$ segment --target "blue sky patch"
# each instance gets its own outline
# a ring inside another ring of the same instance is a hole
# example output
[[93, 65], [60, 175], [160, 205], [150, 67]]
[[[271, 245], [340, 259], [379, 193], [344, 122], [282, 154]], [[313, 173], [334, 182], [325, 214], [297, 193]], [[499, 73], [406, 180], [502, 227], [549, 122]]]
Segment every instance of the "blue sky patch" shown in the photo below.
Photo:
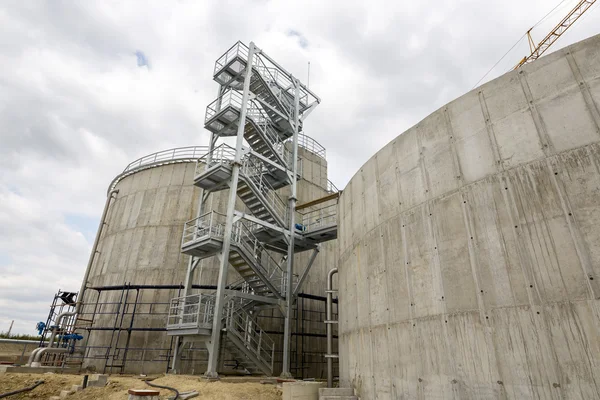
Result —
[[146, 55], [142, 51], [138, 50], [136, 50], [135, 54], [137, 58], [137, 66], [140, 67], [147, 66], [149, 69], [149, 61]]
[[0, 252], [0, 266], [4, 266], [10, 264], [12, 260], [11, 261], [11, 257], [7, 254]]
[[309, 43], [306, 37], [301, 33], [295, 30], [291, 29], [287, 31], [287, 36], [292, 37], [296, 37], [298, 42], [299, 46], [304, 49], [308, 48], [309, 44]]
[[98, 218], [94, 217], [90, 217], [78, 214], [65, 214], [65, 223], [77, 231], [81, 232], [84, 236], [88, 242], [92, 243], [95, 237], [98, 227], [99, 222]]

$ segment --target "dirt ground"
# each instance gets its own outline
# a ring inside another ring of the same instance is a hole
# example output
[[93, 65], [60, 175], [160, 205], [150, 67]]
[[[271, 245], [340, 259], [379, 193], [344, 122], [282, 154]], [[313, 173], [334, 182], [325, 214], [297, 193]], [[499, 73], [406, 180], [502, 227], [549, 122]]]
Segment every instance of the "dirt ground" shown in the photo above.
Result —
[[[214, 382], [207, 381], [198, 376], [174, 375], [166, 375], [151, 381], [155, 384], [173, 387], [181, 391], [196, 390], [201, 394], [194, 399], [235, 400], [255, 399], [260, 400], [281, 400], [281, 390], [272, 384], [261, 384], [257, 382], [247, 382], [242, 379], [232, 378]], [[61, 390], [70, 389], [72, 385], [81, 384], [83, 376], [77, 375], [55, 374], [50, 373], [42, 374], [25, 374], [7, 373], [0, 375], [0, 394], [32, 385], [38, 380], [42, 380], [46, 382], [32, 391], [9, 397], [11, 400], [24, 399], [47, 399], [51, 396], [58, 396]], [[127, 389], [150, 389], [139, 377], [129, 376], [110, 376], [107, 386], [103, 388], [88, 388], [82, 391], [69, 395], [66, 399], [77, 400], [90, 400], [99, 399], [120, 400], [127, 399]], [[160, 390], [162, 400], [173, 394], [167, 390]]]

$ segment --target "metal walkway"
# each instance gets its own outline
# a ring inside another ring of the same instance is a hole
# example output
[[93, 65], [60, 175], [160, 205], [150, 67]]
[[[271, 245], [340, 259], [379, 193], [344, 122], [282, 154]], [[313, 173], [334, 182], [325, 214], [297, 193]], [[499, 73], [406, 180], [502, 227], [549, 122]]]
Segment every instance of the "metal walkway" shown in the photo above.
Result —
[[[298, 148], [302, 122], [320, 101], [318, 97], [252, 43], [248, 47], [239, 41], [216, 61], [213, 78], [220, 85], [219, 96], [207, 106], [204, 127], [212, 133], [208, 152], [198, 159], [194, 184], [202, 189], [197, 218], [185, 223], [181, 252], [190, 256], [185, 295], [172, 300], [167, 325], [168, 335], [177, 336], [179, 345], [194, 341], [204, 341], [210, 354], [206, 376], [216, 377], [220, 352], [224, 349], [251, 373], [258, 372], [272, 376], [275, 347], [274, 341], [256, 324], [259, 311], [266, 306], [279, 308], [285, 317], [283, 360], [283, 375], [289, 375], [289, 341], [291, 325], [291, 311], [296, 294], [318, 251], [319, 243], [337, 238], [336, 206], [317, 208], [304, 213], [296, 212], [296, 183], [301, 177], [301, 164], [298, 159]], [[221, 263], [216, 293], [191, 294], [193, 272], [201, 259], [217, 256]], [[208, 194], [225, 189], [230, 190], [227, 214], [205, 209]], [[310, 263], [299, 280], [293, 269], [294, 252], [314, 250]], [[242, 278], [236, 289], [226, 289], [228, 271], [232, 267]], [[286, 186], [290, 187], [290, 198], [283, 200], [276, 191]], [[236, 145], [216, 144], [222, 137], [236, 137]], [[240, 198], [248, 210], [244, 212], [235, 209], [236, 198]], [[172, 369], [177, 370], [177, 350]]]

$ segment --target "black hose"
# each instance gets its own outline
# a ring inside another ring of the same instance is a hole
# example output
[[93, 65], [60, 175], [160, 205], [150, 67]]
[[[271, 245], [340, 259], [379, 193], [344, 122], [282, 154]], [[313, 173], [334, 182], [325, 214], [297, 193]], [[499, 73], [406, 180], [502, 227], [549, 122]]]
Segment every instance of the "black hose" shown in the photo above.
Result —
[[43, 380], [39, 380], [33, 385], [32, 386], [17, 390], [0, 394], [0, 398], [4, 398], [17, 394], [24, 392], [30, 391], [34, 389], [38, 386], [44, 383], [44, 381]]
[[177, 400], [178, 399], [180, 394], [179, 393], [177, 389], [171, 387], [158, 385], [150, 383], [149, 381], [145, 381], [146, 384], [152, 387], [170, 390], [171, 391], [175, 393], [175, 398], [174, 396], [173, 400]]

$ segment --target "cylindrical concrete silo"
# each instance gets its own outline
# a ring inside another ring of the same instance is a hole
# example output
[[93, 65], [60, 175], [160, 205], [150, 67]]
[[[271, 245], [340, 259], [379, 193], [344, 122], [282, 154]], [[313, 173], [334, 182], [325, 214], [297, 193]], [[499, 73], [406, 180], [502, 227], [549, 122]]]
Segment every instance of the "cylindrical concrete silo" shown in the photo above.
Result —
[[[111, 183], [109, 190], [119, 190], [109, 207], [106, 219], [87, 281], [87, 289], [84, 296], [84, 313], [79, 319], [84, 327], [86, 320], [94, 320], [86, 341], [85, 366], [108, 372], [165, 372], [167, 363], [155, 362], [167, 358], [172, 339], [163, 332], [170, 299], [178, 295], [181, 289], [164, 289], [167, 285], [178, 286], [184, 282], [189, 258], [180, 252], [183, 222], [195, 217], [200, 190], [192, 185], [196, 160], [207, 147], [191, 147], [164, 151], [143, 158], [133, 163]], [[224, 210], [227, 199], [222, 193], [215, 193], [211, 204], [218, 210]], [[132, 332], [122, 330], [128, 328], [138, 329]], [[136, 289], [140, 286], [149, 287], [142, 290]], [[136, 360], [146, 360], [144, 365]], [[215, 262], [206, 259], [204, 263]]]
[[[83, 367], [92, 367], [101, 372], [154, 373], [166, 371], [173, 346], [172, 339], [164, 332], [170, 299], [181, 295], [189, 258], [181, 253], [181, 241], [184, 223], [196, 217], [199, 191], [193, 184], [196, 160], [207, 151], [207, 147], [191, 147], [160, 152], [135, 161], [111, 183], [109, 190], [117, 189], [116, 199], [110, 202], [105, 221], [87, 280], [83, 311], [78, 323], [86, 333], [81, 347], [85, 347]], [[302, 136], [300, 152], [304, 173], [298, 185], [298, 203], [315, 199], [329, 193], [324, 149], [309, 137]], [[331, 244], [324, 244], [303, 289], [323, 297], [323, 286], [318, 283], [335, 258], [335, 251]], [[219, 266], [217, 257], [203, 260], [195, 273], [194, 284], [208, 287], [216, 285]], [[203, 346], [185, 348], [186, 355], [182, 361], [182, 371], [188, 373], [200, 373], [204, 371], [207, 354]], [[304, 329], [312, 334], [323, 331], [320, 302], [307, 304], [307, 321]], [[227, 190], [213, 193], [206, 204], [206, 208], [225, 213], [228, 197]], [[264, 312], [275, 339], [282, 338], [282, 319], [278, 311]], [[320, 354], [305, 372], [304, 376], [322, 377], [323, 360]], [[324, 353], [324, 339], [311, 336], [301, 342], [307, 346], [316, 343], [311, 349], [315, 353]], [[295, 271], [301, 272], [307, 262], [307, 254], [298, 254]], [[230, 281], [238, 280], [239, 276], [232, 272]], [[237, 209], [245, 209], [240, 199]]]
[[355, 386], [362, 399], [389, 398], [455, 399], [600, 398], [600, 328], [600, 111], [600, 36], [594, 36], [505, 75], [449, 103], [400, 135], [371, 158], [350, 181], [341, 197], [339, 213], [340, 363], [342, 384]]

